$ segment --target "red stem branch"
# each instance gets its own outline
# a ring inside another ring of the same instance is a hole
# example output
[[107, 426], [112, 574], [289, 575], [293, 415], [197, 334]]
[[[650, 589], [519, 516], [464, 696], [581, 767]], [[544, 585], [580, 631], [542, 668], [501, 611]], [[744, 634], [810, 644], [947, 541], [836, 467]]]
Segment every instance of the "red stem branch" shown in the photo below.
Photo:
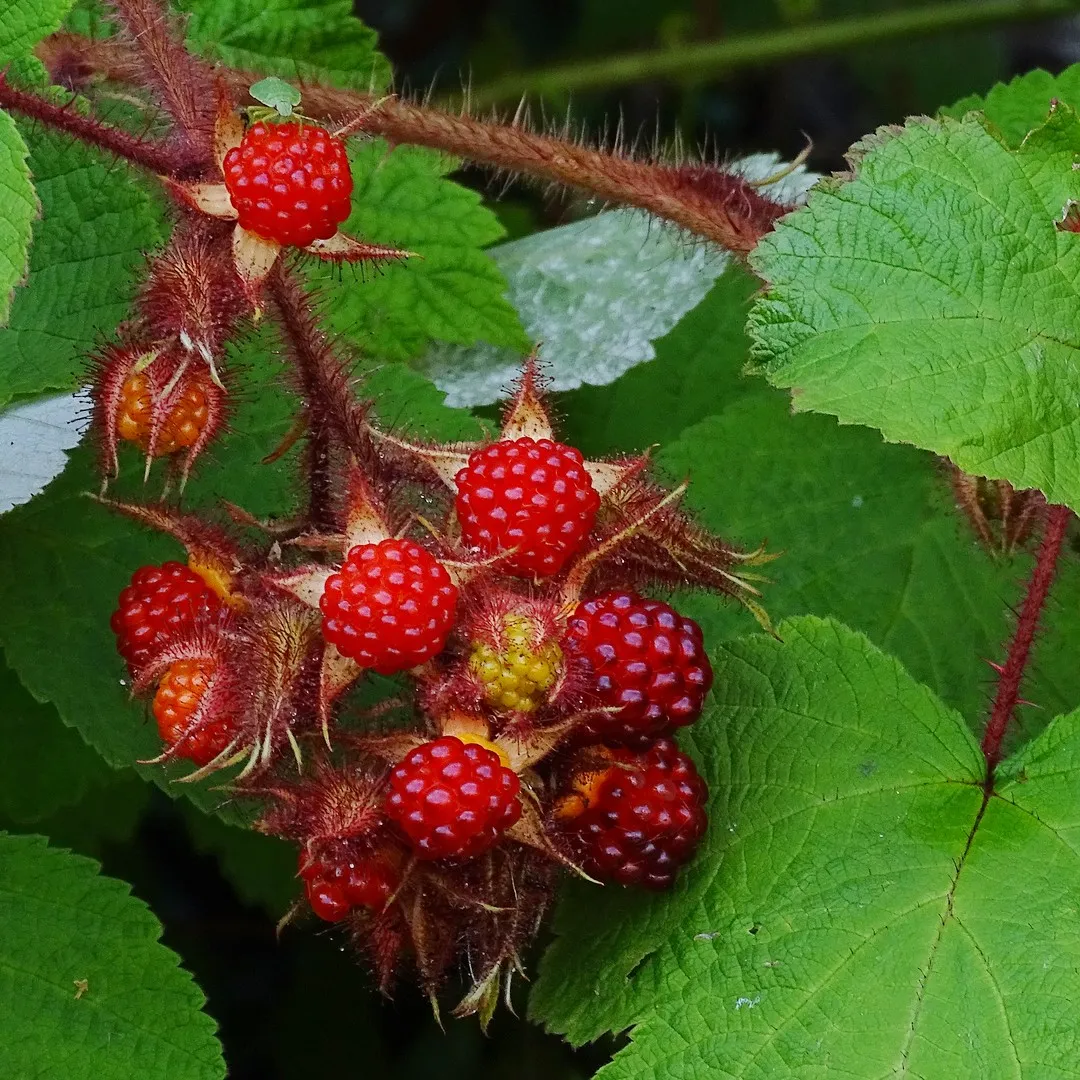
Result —
[[[307, 84], [302, 88], [304, 113], [330, 121], [356, 124], [356, 129], [400, 143], [430, 147], [482, 165], [581, 190], [613, 203], [641, 208], [739, 254], [747, 254], [791, 207], [771, 201], [743, 178], [706, 164], [668, 165], [586, 146], [570, 140], [533, 132], [515, 120], [507, 124], [449, 112], [404, 100]], [[131, 82], [139, 60], [131, 46], [114, 40], [94, 41], [71, 34], [56, 34], [38, 47], [38, 54], [58, 82], [66, 78], [85, 79], [91, 72], [116, 81]], [[258, 75], [222, 67], [218, 72], [233, 92], [243, 97]]]
[[83, 141], [107, 151], [133, 164], [159, 175], [179, 176], [186, 172], [191, 163], [164, 147], [103, 124], [99, 120], [80, 114], [74, 101], [64, 105], [57, 104], [35, 94], [16, 88], [0, 72], [0, 108], [17, 113], [74, 136]]
[[1047, 510], [1043, 535], [1036, 557], [1036, 561], [1026, 586], [1024, 600], [1008, 650], [1006, 661], [1001, 667], [996, 695], [982, 742], [982, 749], [989, 768], [988, 780], [992, 780], [993, 770], [1002, 755], [1002, 741], [1018, 704], [1021, 686], [1047, 597], [1055, 577], [1058, 559], [1072, 511], [1064, 505], [1050, 505]]

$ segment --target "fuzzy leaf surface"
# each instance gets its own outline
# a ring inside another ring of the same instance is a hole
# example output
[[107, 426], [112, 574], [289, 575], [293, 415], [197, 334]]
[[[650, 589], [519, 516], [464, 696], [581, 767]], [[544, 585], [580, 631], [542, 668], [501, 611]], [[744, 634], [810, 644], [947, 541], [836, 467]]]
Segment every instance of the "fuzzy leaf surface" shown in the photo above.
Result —
[[804, 617], [781, 624], [782, 643], [761, 635], [724, 644], [713, 654], [717, 675], [713, 706], [687, 739], [710, 785], [709, 830], [701, 853], [670, 894], [652, 897], [576, 883], [556, 917], [557, 940], [545, 959], [532, 1002], [533, 1014], [577, 1043], [634, 1025], [630, 1042], [599, 1075], [604, 1080], [690, 1080], [704, 1075], [742, 1080], [839, 1076], [862, 1080], [904, 1076], [958, 1080], [1039, 1080], [1076, 1076], [1079, 1045], [1070, 1003], [1080, 991], [1080, 940], [1061, 929], [1080, 884], [1076, 802], [1064, 794], [1077, 761], [1077, 717], [1060, 718], [1020, 761], [1016, 780], [1002, 780], [996, 797], [984, 801], [982, 757], [961, 718], [861, 636], [833, 622]]
[[0, 1010], [4, 1018], [4, 1039], [0, 1041], [0, 1074], [9, 1077], [52, 1077], [127, 1080], [135, 1076], [168, 1076], [172, 1080], [218, 1080], [226, 1075], [213, 1020], [201, 1010], [206, 1000], [188, 973], [179, 967], [178, 957], [159, 943], [161, 926], [145, 904], [131, 896], [126, 883], [99, 875], [96, 862], [46, 845], [44, 837], [0, 834]]
[[371, 140], [351, 149], [354, 180], [353, 213], [342, 229], [364, 241], [412, 251], [421, 257], [375, 269], [315, 267], [311, 276], [334, 296], [325, 313], [332, 328], [357, 343], [365, 355], [402, 361], [420, 356], [432, 340], [468, 345], [482, 341], [526, 352], [531, 344], [506, 296], [507, 280], [483, 248], [503, 236], [503, 228], [494, 214], [483, 205], [479, 195], [447, 178], [458, 164], [454, 159], [424, 148], [401, 146], [389, 151], [384, 140]]
[[[532, 342], [543, 342], [542, 358], [549, 387], [557, 391], [610, 383], [628, 370], [656, 357], [656, 343], [701, 302], [716, 279], [732, 264], [728, 253], [702, 245], [692, 245], [683, 234], [661, 228], [646, 214], [620, 209], [561, 226], [496, 247], [490, 254], [509, 281], [509, 296]], [[502, 398], [515, 375], [520, 357], [494, 343], [468, 347], [438, 344], [424, 357], [423, 368], [456, 407], [487, 404]], [[763, 189], [785, 202], [800, 203], [817, 177], [800, 165], [789, 175]], [[757, 154], [735, 163], [733, 170], [758, 181], [766, 179], [785, 168], [777, 154]]]
[[295, 83], [315, 82], [364, 91], [382, 89], [390, 80], [389, 62], [377, 51], [377, 34], [353, 15], [353, 5], [347, 0], [181, 0], [180, 6], [192, 16], [187, 28], [190, 42], [227, 65], [264, 74], [272, 74]]
[[0, 12], [0, 68], [31, 53], [35, 45], [44, 38], [58, 29], [74, 0], [6, 0], [4, 7]]
[[911, 121], [900, 133], [876, 136], [863, 146], [855, 180], [823, 186], [758, 247], [751, 262], [771, 286], [750, 317], [755, 353], [773, 384], [792, 389], [795, 409], [831, 413], [843, 422], [877, 427], [889, 440], [909, 442], [949, 457], [969, 473], [1007, 479], [1017, 488], [1039, 487], [1052, 500], [1080, 507], [1080, 326], [1077, 322], [1080, 238], [1055, 227], [1068, 200], [1080, 194], [1080, 173], [1073, 169], [1080, 132], [1075, 114], [1064, 106], [1017, 151], [1010, 151], [976, 120]]
[[4, 206], [4, 213], [0, 220], [0, 325], [5, 324], [10, 316], [13, 290], [23, 282], [26, 270], [28, 249], [31, 235], [31, 224], [39, 209], [27, 164], [28, 150], [13, 120], [7, 113], [0, 111], [0, 198]]
[[30, 167], [42, 208], [42, 217], [34, 226], [27, 284], [16, 292], [7, 328], [0, 330], [0, 409], [14, 397], [34, 396], [49, 390], [71, 390], [85, 375], [89, 350], [114, 333], [117, 324], [127, 316], [135, 288], [135, 273], [143, 264], [144, 255], [159, 243], [163, 235], [160, 209], [138, 176], [66, 136], [25, 125]]

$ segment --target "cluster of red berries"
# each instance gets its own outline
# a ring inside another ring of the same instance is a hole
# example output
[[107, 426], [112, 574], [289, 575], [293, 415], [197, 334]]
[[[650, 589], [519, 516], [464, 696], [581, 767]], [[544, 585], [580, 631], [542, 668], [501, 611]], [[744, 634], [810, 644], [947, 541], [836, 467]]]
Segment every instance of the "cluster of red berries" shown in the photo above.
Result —
[[[310, 417], [326, 445], [310, 456], [312, 507], [294, 530], [257, 540], [163, 505], [118, 508], [182, 541], [190, 561], [136, 570], [111, 621], [136, 694], [147, 695], [165, 748], [159, 760], [188, 759], [201, 775], [234, 765], [233, 791], [262, 805], [257, 829], [295, 842], [306, 905], [320, 920], [345, 924], [388, 986], [401, 959], [409, 957], [432, 994], [452, 962], [467, 957], [476, 982], [461, 1008], [485, 1014], [549, 905], [560, 868], [619, 885], [666, 889], [692, 856], [705, 828], [706, 786], [673, 734], [699, 717], [713, 678], [699, 626], [647, 592], [686, 583], [736, 595], [743, 585], [734, 564], [754, 561], [697, 527], [678, 507], [678, 497], [650, 481], [646, 456], [594, 462], [556, 439], [531, 357], [497, 436], [479, 444], [417, 445], [377, 428], [367, 407], [352, 399], [346, 365], [312, 316], [305, 292], [276, 261], [283, 244], [329, 259], [387, 256], [336, 232], [349, 213], [352, 179], [344, 144], [311, 122], [253, 123], [242, 132], [225, 117], [217, 134], [223, 182], [170, 186], [189, 210], [237, 221], [231, 240], [190, 213], [151, 270], [131, 340], [104, 352], [95, 396], [107, 472], [116, 472], [118, 441], [135, 442], [149, 458], [186, 451], [184, 471], [221, 425], [227, 393], [216, 366], [241, 320], [268, 307], [276, 314]], [[407, 723], [379, 731], [351, 691], [367, 675], [404, 676]], [[234, 523], [257, 525], [232, 507]]]

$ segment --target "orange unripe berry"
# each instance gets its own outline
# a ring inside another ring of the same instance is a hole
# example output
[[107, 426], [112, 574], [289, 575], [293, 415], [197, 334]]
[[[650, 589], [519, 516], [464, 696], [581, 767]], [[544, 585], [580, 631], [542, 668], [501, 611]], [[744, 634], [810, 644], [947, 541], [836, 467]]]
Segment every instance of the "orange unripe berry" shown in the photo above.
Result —
[[205, 427], [209, 416], [209, 406], [205, 389], [198, 378], [193, 377], [182, 380], [178, 398], [170, 409], [151, 448], [150, 443], [154, 419], [154, 404], [151, 383], [143, 372], [134, 372], [128, 376], [122, 387], [116, 423], [116, 430], [120, 438], [134, 443], [154, 456], [164, 456], [192, 446], [197, 442]]

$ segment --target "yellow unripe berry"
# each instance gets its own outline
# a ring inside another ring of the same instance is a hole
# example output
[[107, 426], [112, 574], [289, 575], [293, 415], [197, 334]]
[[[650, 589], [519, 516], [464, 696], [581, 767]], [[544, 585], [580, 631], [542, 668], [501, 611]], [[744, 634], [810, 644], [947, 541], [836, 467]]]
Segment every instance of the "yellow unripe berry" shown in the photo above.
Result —
[[524, 616], [511, 615], [506, 617], [499, 646], [477, 641], [470, 656], [470, 670], [483, 686], [486, 700], [493, 709], [502, 712], [532, 712], [542, 703], [547, 692], [557, 680], [563, 659], [562, 650], [555, 641], [548, 641], [538, 648], [533, 643], [534, 632], [532, 621]]

